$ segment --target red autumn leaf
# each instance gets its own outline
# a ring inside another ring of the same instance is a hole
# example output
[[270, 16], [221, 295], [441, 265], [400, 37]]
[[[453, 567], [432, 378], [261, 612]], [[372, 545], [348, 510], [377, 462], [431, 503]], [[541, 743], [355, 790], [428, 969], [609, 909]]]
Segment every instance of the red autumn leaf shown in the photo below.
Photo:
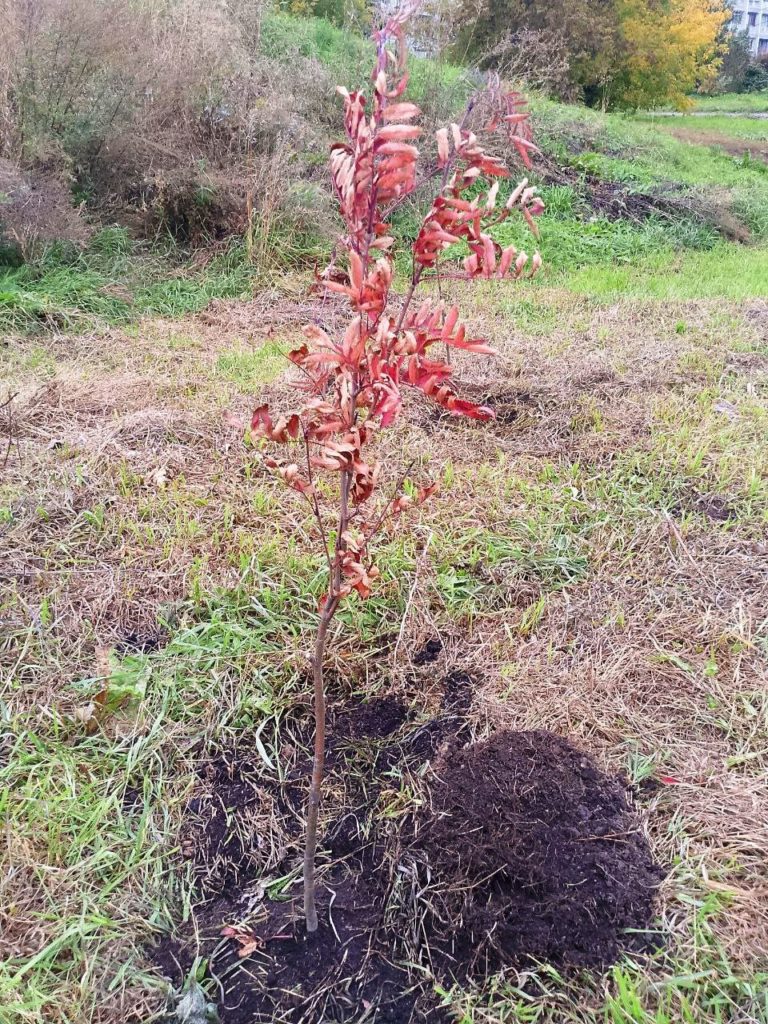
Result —
[[233, 939], [238, 945], [238, 957], [243, 958], [251, 955], [264, 946], [263, 940], [247, 929], [240, 927], [226, 926], [221, 929], [219, 934], [223, 937]]
[[256, 434], [278, 442], [284, 442], [298, 438], [300, 428], [300, 420], [298, 415], [294, 414], [288, 417], [282, 417], [274, 424], [267, 405], [262, 405], [255, 410], [252, 416], [251, 427], [252, 432]]
[[409, 102], [402, 102], [398, 103], [390, 103], [384, 108], [383, 117], [385, 121], [389, 121], [408, 120], [417, 117], [421, 114], [420, 108], [413, 103]]
[[425, 487], [420, 488], [417, 497], [417, 504], [422, 504], [439, 491], [439, 483], [435, 481], [431, 484]]

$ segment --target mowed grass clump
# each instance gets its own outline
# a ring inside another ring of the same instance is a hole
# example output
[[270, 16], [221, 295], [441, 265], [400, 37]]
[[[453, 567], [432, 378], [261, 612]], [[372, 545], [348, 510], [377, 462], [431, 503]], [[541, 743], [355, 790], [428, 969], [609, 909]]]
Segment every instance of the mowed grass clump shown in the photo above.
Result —
[[253, 271], [240, 252], [233, 251], [205, 262], [202, 268], [184, 262], [182, 254], [140, 245], [131, 241], [123, 228], [107, 228], [97, 233], [85, 249], [66, 243], [51, 245], [30, 262], [17, 267], [0, 267], [0, 329], [7, 332], [41, 329], [54, 330], [86, 329], [100, 323], [125, 324], [147, 314], [178, 316], [201, 309], [214, 297], [249, 297], [253, 288]]
[[[459, 1021], [714, 1022], [766, 1020], [764, 910], [766, 686], [766, 580], [761, 552], [767, 513], [765, 312], [759, 303], [590, 295], [545, 281], [526, 290], [490, 283], [461, 302], [501, 355], [456, 367], [462, 392], [495, 405], [499, 418], [487, 431], [409, 403], [410, 433], [383, 438], [391, 464], [410, 463], [441, 481], [441, 493], [416, 522], [412, 542], [386, 537], [378, 559], [383, 575], [370, 602], [349, 605], [331, 641], [332, 701], [394, 693], [425, 715], [441, 675], [459, 667], [479, 680], [471, 726], [479, 739], [496, 729], [547, 729], [576, 738], [604, 767], [628, 774], [657, 858], [669, 870], [659, 920], [666, 948], [651, 960], [625, 959], [603, 978], [534, 963], [442, 994]], [[235, 422], [257, 400], [292, 403], [279, 354], [317, 312], [300, 299], [292, 306], [223, 304], [177, 325], [146, 321], [137, 332], [19, 339], [3, 351], [4, 374], [14, 398], [3, 421], [9, 447], [0, 511], [3, 570], [3, 810], [6, 826], [0, 1007], [9, 1021], [147, 1021], [178, 998], [152, 963], [148, 949], [187, 920], [197, 889], [183, 845], [188, 804], [199, 794], [201, 765], [231, 743], [247, 748], [264, 780], [278, 786], [306, 743], [308, 645], [325, 581], [308, 511], [269, 480]], [[389, 779], [380, 812], [397, 822], [414, 810], [415, 789], [396, 774]], [[414, 653], [438, 638], [439, 660], [419, 670]], [[214, 1003], [218, 988], [201, 961], [193, 971]], [[289, 873], [278, 889], [298, 898], [298, 872]], [[257, 845], [247, 820], [231, 826]]]

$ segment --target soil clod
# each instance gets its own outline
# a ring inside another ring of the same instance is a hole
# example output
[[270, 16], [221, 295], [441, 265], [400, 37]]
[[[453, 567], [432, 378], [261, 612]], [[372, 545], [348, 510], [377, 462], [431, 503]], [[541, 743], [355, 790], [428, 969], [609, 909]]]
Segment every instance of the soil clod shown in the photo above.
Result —
[[591, 758], [567, 741], [549, 732], [499, 732], [483, 743], [449, 751], [434, 769], [438, 780], [431, 794], [430, 808], [421, 821], [411, 850], [413, 869], [433, 881], [420, 909], [433, 958], [453, 976], [477, 976], [530, 957], [560, 964], [599, 967], [614, 963], [622, 950], [646, 951], [656, 937], [651, 929], [655, 899], [663, 873], [654, 861], [621, 779], [604, 775]]
[[406, 722], [409, 716], [407, 707], [396, 696], [388, 695], [362, 702], [339, 714], [333, 733], [338, 739], [381, 739], [392, 735]]
[[428, 640], [413, 656], [412, 661], [414, 666], [421, 666], [434, 663], [439, 657], [443, 648], [442, 642], [436, 637]]
[[159, 627], [153, 627], [146, 629], [126, 629], [115, 642], [114, 647], [115, 652], [119, 654], [142, 653], [150, 653], [161, 649], [168, 641], [168, 632]]

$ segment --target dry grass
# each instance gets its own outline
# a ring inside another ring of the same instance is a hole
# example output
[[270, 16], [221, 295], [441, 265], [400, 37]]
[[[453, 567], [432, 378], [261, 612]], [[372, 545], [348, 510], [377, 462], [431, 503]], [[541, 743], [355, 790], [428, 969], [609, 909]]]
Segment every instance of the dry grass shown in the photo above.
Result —
[[[506, 1016], [516, 1004], [514, 976], [478, 994], [454, 994], [469, 1020], [631, 1020], [661, 1024], [654, 1008], [663, 1004], [697, 1022], [764, 1020], [750, 980], [768, 957], [767, 808], [768, 476], [765, 322], [751, 308], [719, 303], [597, 305], [561, 290], [518, 294], [491, 287], [474, 300], [478, 320], [500, 349], [499, 361], [458, 361], [463, 389], [492, 397], [501, 414], [491, 430], [441, 417], [417, 397], [408, 401], [408, 421], [382, 438], [394, 466], [413, 459], [419, 472], [441, 478], [442, 492], [415, 526], [413, 541], [383, 540], [381, 589], [362, 615], [336, 623], [331, 665], [350, 691], [397, 690], [429, 713], [433, 681], [454, 666], [472, 670], [482, 682], [474, 729], [546, 727], [576, 737], [608, 767], [626, 772], [644, 794], [645, 820], [659, 858], [672, 867], [661, 914], [671, 942], [668, 959], [630, 974], [647, 1017], [620, 1016], [615, 979], [575, 994], [541, 997], [540, 1017]], [[266, 722], [267, 757], [288, 765], [303, 741], [279, 729], [280, 710], [306, 702], [301, 686], [319, 563], [307, 553], [312, 525], [302, 508], [279, 490], [242, 445], [236, 424], [258, 394], [288, 406], [293, 396], [281, 354], [308, 317], [334, 326], [334, 307], [268, 294], [250, 306], [221, 302], [183, 323], [144, 322], [137, 332], [9, 339], [2, 356], [11, 404], [2, 412], [9, 445], [2, 485], [0, 549], [4, 737], [9, 789], [6, 811], [3, 943], [9, 969], [0, 979], [0, 1019], [31, 1021], [141, 1021], [165, 1001], [162, 986], [142, 972], [141, 945], [154, 930], [167, 928], [189, 892], [178, 847], [184, 805], [208, 743], [225, 744]], [[443, 641], [441, 660], [426, 673], [412, 666], [413, 651], [434, 635]], [[707, 980], [691, 991], [673, 980], [700, 971]], [[273, 829], [264, 856], [268, 867], [283, 838]], [[127, 697], [99, 706], [105, 682]], [[169, 647], [141, 654], [145, 636]]]

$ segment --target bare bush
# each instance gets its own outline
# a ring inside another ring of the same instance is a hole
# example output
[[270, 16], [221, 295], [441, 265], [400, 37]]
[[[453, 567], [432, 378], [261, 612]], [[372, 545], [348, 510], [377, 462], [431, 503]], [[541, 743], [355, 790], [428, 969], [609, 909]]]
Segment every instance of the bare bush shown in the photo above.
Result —
[[39, 247], [58, 239], [76, 243], [85, 242], [91, 232], [78, 210], [72, 207], [68, 188], [57, 173], [43, 169], [33, 172], [22, 172], [10, 161], [0, 158], [0, 248], [7, 257], [9, 250], [18, 258], [28, 259]]
[[0, 23], [0, 40], [7, 58], [0, 70], [0, 154], [26, 168], [44, 167], [67, 187], [74, 181], [92, 206], [144, 232], [166, 231], [185, 241], [196, 242], [240, 231], [260, 220], [274, 224], [277, 210], [275, 182], [282, 174], [281, 193], [305, 171], [312, 177], [311, 152], [325, 149], [329, 130], [339, 119], [329, 100], [333, 83], [321, 62], [297, 54], [289, 63], [259, 53], [264, 0], [145, 0], [128, 6], [121, 0], [19, 0]]
[[567, 43], [563, 33], [554, 34], [537, 30], [524, 29], [521, 31], [507, 34], [491, 49], [483, 55], [479, 62], [482, 67], [492, 67], [497, 70], [500, 76], [520, 87], [539, 90], [545, 93], [559, 95], [567, 91], [570, 71]]
[[102, 134], [134, 105], [138, 84], [134, 67], [140, 25], [120, 0], [104, 0], [100, 4], [83, 0], [20, 0], [13, 13], [6, 37], [6, 108], [13, 121], [13, 131], [4, 136], [4, 155], [27, 161], [52, 157], [53, 144], [64, 149], [76, 147], [81, 139]]

